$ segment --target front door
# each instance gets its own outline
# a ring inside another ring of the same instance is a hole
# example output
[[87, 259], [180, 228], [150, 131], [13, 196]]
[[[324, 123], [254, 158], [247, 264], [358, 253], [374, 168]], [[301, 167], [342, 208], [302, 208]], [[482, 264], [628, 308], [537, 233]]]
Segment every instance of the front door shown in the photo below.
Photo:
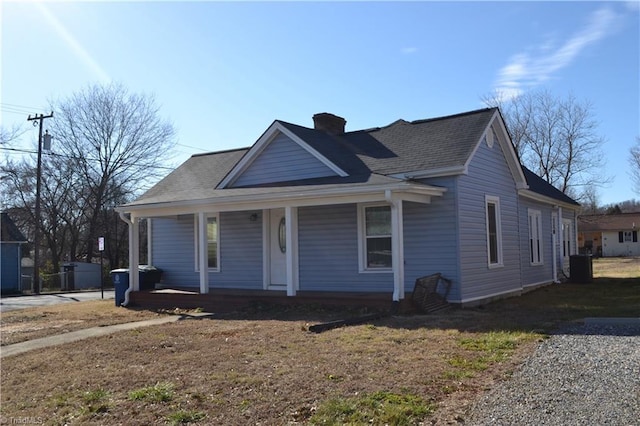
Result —
[[270, 214], [270, 288], [279, 289], [284, 289], [286, 286], [286, 236], [285, 209], [271, 209]]

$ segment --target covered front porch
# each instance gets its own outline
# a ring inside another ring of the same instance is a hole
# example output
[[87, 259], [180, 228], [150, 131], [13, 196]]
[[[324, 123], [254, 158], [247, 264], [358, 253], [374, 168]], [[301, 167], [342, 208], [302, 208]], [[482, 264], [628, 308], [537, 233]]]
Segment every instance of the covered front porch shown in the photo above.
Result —
[[[148, 220], [149, 262], [165, 271], [168, 286], [179, 289], [189, 287], [187, 292], [140, 292], [139, 276], [132, 273], [125, 301], [130, 299], [149, 302], [170, 298], [179, 298], [187, 304], [208, 302], [214, 300], [249, 299], [248, 295], [269, 298], [289, 298], [317, 300], [321, 296], [353, 302], [359, 299], [397, 301], [405, 299], [405, 282], [415, 280], [416, 276], [405, 277], [405, 211], [407, 204], [413, 209], [430, 204], [432, 197], [441, 197], [447, 189], [416, 183], [397, 180], [391, 183], [346, 187], [285, 187], [257, 196], [249, 189], [235, 195], [190, 202], [149, 204], [119, 208], [121, 217], [129, 226], [129, 264], [132, 271], [139, 266], [139, 225], [141, 220]], [[195, 294], [204, 295], [210, 294], [209, 298], [196, 299]]]

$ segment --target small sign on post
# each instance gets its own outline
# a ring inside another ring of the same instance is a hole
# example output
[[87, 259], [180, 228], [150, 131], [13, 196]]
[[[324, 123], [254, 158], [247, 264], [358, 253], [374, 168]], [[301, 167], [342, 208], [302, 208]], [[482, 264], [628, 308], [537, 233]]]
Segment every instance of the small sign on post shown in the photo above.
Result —
[[101, 298], [104, 299], [104, 280], [103, 259], [103, 253], [105, 246], [104, 241], [104, 237], [99, 237], [98, 240], [98, 249], [100, 253], [100, 267], [101, 289]]

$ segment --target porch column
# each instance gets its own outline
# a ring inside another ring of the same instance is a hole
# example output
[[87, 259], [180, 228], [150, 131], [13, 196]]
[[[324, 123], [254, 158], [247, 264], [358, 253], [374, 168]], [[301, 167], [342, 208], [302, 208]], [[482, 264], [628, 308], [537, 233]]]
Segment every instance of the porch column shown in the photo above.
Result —
[[146, 218], [147, 228], [147, 263], [149, 266], [153, 265], [153, 249], [152, 251], [153, 244], [153, 240], [152, 219], [150, 218]]
[[287, 296], [295, 296], [299, 286], [298, 255], [298, 207], [285, 207], [285, 214], [286, 238], [286, 266]]
[[139, 253], [140, 249], [139, 238], [139, 218], [132, 215], [130, 219], [129, 230], [129, 288], [133, 291], [140, 291], [139, 282]]
[[198, 215], [198, 262], [200, 290], [200, 294], [205, 294], [209, 292], [208, 254], [208, 246], [207, 223], [207, 218], [205, 212], [200, 212]]
[[405, 276], [404, 271], [404, 256], [403, 249], [404, 245], [403, 224], [403, 200], [391, 200], [391, 221], [392, 243], [392, 264], [394, 283], [393, 301], [398, 301], [405, 298], [404, 280]]

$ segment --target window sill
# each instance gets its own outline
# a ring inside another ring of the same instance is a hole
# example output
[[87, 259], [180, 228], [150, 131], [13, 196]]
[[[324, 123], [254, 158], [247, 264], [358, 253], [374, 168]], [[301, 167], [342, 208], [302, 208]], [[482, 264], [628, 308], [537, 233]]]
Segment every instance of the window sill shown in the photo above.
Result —
[[368, 269], [362, 269], [362, 267], [359, 271], [359, 273], [365, 273], [363, 274], [374, 273], [393, 273], [393, 269], [391, 268]]
[[488, 265], [488, 269], [497, 269], [505, 267], [503, 263], [499, 263], [497, 264], [490, 264]]

